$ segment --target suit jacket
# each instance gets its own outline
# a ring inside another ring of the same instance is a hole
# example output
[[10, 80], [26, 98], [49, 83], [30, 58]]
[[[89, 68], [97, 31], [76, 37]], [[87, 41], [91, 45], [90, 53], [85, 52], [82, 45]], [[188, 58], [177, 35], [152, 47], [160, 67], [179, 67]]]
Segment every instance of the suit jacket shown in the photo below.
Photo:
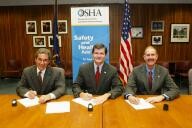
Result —
[[87, 90], [90, 93], [94, 95], [101, 95], [109, 92], [110, 94], [111, 92], [111, 97], [109, 98], [115, 98], [122, 94], [123, 89], [122, 86], [122, 85], [118, 77], [118, 74], [116, 68], [111, 65], [104, 63], [102, 68], [100, 77], [98, 85], [96, 85], [95, 74], [94, 68], [94, 64], [93, 62], [89, 62], [91, 63], [84, 64], [80, 66], [77, 78], [73, 84], [72, 90], [74, 95], [74, 97], [79, 97], [79, 94], [83, 91]]
[[19, 96], [24, 97], [24, 94], [30, 90], [36, 90], [38, 95], [42, 95], [50, 93], [53, 93], [56, 97], [57, 98], [63, 95], [65, 91], [65, 83], [64, 70], [60, 68], [56, 67], [47, 67], [45, 72], [42, 85], [41, 84], [38, 78], [37, 71], [37, 67], [37, 66], [35, 65], [25, 68], [22, 74], [21, 79], [18, 84], [16, 91]]
[[155, 65], [155, 71], [154, 78], [152, 84], [152, 89], [150, 90], [148, 85], [148, 81], [147, 74], [146, 64], [142, 64], [134, 68], [132, 73], [130, 75], [128, 81], [128, 83], [125, 88], [125, 93], [128, 94], [133, 94], [131, 95], [137, 94], [141, 95], [144, 94], [148, 95], [159, 94], [166, 94], [170, 99], [170, 100], [175, 98], [175, 97], [179, 95], [179, 89], [169, 74], [168, 70], [165, 68], [159, 65]]

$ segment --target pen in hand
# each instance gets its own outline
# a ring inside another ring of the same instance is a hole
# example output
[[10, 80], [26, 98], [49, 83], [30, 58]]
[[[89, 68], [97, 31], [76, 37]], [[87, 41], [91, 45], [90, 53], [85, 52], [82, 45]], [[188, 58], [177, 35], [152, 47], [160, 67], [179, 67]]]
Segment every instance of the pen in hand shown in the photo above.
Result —
[[32, 99], [36, 98], [34, 97], [37, 96], [37, 92], [32, 90], [28, 91], [28, 92], [27, 96], [28, 94], [28, 98]]

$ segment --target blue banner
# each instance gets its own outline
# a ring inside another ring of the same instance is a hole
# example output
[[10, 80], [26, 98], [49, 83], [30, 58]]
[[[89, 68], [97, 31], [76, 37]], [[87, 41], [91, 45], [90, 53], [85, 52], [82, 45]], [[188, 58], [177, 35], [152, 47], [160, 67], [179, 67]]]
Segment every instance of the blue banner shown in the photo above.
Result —
[[[87, 18], [89, 21], [87, 22], [86, 23], [84, 19], [80, 24], [80, 26], [75, 20], [76, 25], [72, 20], [72, 55], [73, 73], [73, 80], [75, 80], [77, 76], [80, 64], [86, 63], [92, 61], [92, 49], [95, 43], [103, 43], [107, 48], [109, 51], [109, 38], [110, 40], [109, 33], [109, 25], [107, 24], [100, 24], [100, 22], [99, 21], [99, 26], [96, 22], [94, 25], [92, 21], [90, 25], [90, 23], [87, 23], [91, 20]], [[106, 62], [109, 62], [109, 54], [107, 54], [106, 58]], [[103, 10], [99, 8], [101, 12], [101, 14]], [[77, 10], [80, 8], [74, 8]], [[106, 16], [107, 19], [110, 16]], [[80, 21], [78, 18], [78, 22]], [[73, 10], [72, 13], [74, 13]], [[83, 24], [83, 25], [81, 24], [82, 22]], [[77, 12], [76, 10], [75, 12]], [[107, 8], [108, 10], [108, 7]], [[73, 21], [73, 18], [72, 19]], [[96, 24], [98, 25], [95, 25]]]

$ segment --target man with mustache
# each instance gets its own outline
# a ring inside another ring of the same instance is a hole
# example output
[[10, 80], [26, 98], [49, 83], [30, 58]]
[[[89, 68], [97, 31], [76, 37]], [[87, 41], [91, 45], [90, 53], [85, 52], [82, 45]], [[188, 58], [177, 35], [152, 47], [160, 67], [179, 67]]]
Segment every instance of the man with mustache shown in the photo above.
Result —
[[129, 77], [128, 82], [125, 88], [125, 92], [124, 97], [134, 104], [138, 104], [139, 103], [139, 99], [135, 96], [135, 94], [142, 95], [155, 95], [157, 96], [152, 96], [146, 99], [147, 102], [151, 103], [160, 102], [164, 100], [172, 100], [178, 96], [179, 94], [179, 89], [177, 85], [175, 84], [173, 80], [169, 74], [169, 71], [165, 68], [157, 64], [156, 63], [156, 62], [158, 58], [158, 54], [155, 48], [151, 46], [149, 46], [145, 49], [143, 57], [145, 61], [145, 64], [142, 64], [134, 68], [132, 73], [131, 73]]

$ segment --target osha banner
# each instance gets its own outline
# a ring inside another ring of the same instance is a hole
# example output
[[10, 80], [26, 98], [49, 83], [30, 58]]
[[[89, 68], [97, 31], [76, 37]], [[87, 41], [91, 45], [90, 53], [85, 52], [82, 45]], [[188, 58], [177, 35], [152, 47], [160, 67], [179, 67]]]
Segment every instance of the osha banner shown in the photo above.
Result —
[[[109, 7], [72, 7], [71, 10], [71, 16], [72, 36], [72, 54], [73, 74], [73, 80], [75, 80], [77, 76], [78, 71], [81, 64], [86, 63], [92, 61], [92, 49], [95, 43], [103, 43], [107, 48], [109, 51]], [[106, 62], [109, 62], [109, 54], [107, 54], [106, 58]]]

